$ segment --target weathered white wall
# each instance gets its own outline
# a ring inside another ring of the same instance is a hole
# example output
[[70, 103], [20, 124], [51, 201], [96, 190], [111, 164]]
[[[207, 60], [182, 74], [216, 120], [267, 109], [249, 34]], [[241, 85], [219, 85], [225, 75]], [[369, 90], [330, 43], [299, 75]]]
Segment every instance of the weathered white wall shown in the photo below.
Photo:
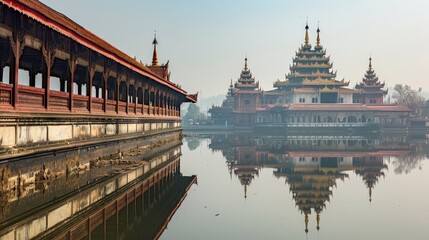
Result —
[[48, 141], [53, 141], [68, 140], [73, 138], [73, 129], [72, 125], [50, 125], [52, 126], [48, 126]]
[[168, 123], [121, 123], [117, 124], [107, 123], [97, 123], [95, 124], [85, 123], [78, 124], [74, 123], [62, 124], [46, 122], [48, 123], [33, 125], [0, 126], [0, 147], [7, 147], [22, 146], [41, 143], [44, 142], [53, 142], [75, 140], [79, 139], [98, 138], [105, 136], [111, 136], [119, 134], [126, 134], [180, 127], [182, 125], [178, 122]]
[[15, 131], [15, 127], [13, 126], [2, 126], [4, 127], [0, 127], [0, 146], [14, 146], [16, 141]]

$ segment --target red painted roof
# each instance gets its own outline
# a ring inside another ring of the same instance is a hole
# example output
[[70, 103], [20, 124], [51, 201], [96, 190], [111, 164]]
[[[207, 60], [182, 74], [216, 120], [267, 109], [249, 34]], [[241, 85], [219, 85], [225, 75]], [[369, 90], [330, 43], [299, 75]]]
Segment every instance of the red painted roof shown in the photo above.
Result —
[[411, 111], [411, 110], [408, 106], [404, 105], [368, 105], [367, 107], [372, 110], [383, 111]]
[[261, 92], [261, 90], [245, 90], [237, 89], [233, 89], [233, 93], [236, 94], [260, 94]]
[[0, 0], [4, 4], [54, 30], [93, 50], [113, 60], [138, 73], [145, 76], [149, 77], [155, 81], [172, 89], [182, 94], [186, 95], [187, 93], [178, 86], [170, 82], [167, 82], [159, 76], [154, 73], [146, 67], [115, 47], [83, 27], [73, 21], [64, 15], [38, 1], [32, 0]]

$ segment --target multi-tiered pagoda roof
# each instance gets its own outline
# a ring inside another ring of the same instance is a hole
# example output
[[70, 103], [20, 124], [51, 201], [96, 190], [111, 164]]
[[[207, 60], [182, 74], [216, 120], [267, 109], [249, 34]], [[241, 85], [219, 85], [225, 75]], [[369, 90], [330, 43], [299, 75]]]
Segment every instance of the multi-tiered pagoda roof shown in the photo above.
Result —
[[240, 77], [235, 84], [235, 88], [243, 90], [254, 90], [259, 88], [259, 82], [256, 82], [255, 79], [249, 69], [247, 63], [247, 56], [245, 59], [245, 65], [240, 75]]
[[363, 93], [368, 93], [387, 94], [387, 90], [383, 90], [385, 83], [381, 83], [378, 78], [378, 77], [375, 73], [374, 69], [372, 67], [372, 58], [369, 58], [369, 67], [364, 76], [364, 77], [360, 83], [356, 84], [355, 88], [357, 89], [361, 89]]
[[342, 80], [340, 81], [336, 79], [337, 73], [332, 70], [333, 65], [329, 56], [326, 56], [326, 51], [320, 43], [320, 28], [317, 29], [317, 39], [316, 44], [313, 49], [309, 42], [308, 31], [308, 23], [305, 28], [306, 30], [305, 41], [304, 45], [301, 46], [293, 59], [293, 63], [290, 67], [290, 73], [286, 75], [286, 81], [278, 81], [274, 83], [274, 87], [284, 90], [291, 90], [299, 88], [328, 91], [337, 91], [338, 88], [349, 85], [349, 83]]

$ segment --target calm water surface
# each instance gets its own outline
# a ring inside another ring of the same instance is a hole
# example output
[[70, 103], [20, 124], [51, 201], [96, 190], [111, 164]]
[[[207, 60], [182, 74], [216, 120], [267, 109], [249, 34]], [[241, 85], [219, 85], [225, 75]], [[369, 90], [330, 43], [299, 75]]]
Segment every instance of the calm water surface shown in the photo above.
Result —
[[185, 138], [182, 150], [181, 171], [183, 175], [197, 175], [199, 183], [191, 188], [186, 199], [170, 221], [161, 239], [408, 239], [429, 239], [429, 175], [428, 146], [425, 141], [409, 141], [400, 137], [385, 137], [374, 139], [368, 139], [364, 137], [322, 137], [318, 136], [288, 137], [263, 137], [244, 135], [208, 135], [197, 137], [193, 136]]

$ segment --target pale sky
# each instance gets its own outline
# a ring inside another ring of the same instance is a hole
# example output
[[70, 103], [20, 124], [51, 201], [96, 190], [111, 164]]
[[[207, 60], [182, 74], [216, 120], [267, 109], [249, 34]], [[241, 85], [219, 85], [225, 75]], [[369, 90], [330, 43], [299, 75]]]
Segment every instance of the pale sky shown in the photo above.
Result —
[[156, 29], [158, 42], [158, 57], [160, 62], [170, 61], [172, 81], [181, 84], [184, 89], [190, 93], [199, 92], [205, 97], [226, 93], [230, 79], [236, 81], [243, 67], [246, 54], [249, 60], [249, 66], [254, 76], [264, 90], [270, 90], [274, 81], [278, 79], [284, 80], [296, 51], [304, 41], [306, 17], [308, 17], [311, 45], [315, 44], [317, 25], [320, 21], [321, 42], [330, 56], [339, 79], [350, 81], [350, 88], [361, 80], [368, 66], [368, 57], [373, 56], [373, 66], [381, 81], [385, 81], [387, 86], [392, 86], [397, 83], [409, 84], [414, 88], [422, 87], [424, 91], [429, 91], [429, 42], [429, 0], [333, 0], [317, 1], [303, 0], [299, 1], [279, 0], [214, 0], [210, 1], [194, 0], [123, 0], [119, 1], [107, 0], [41, 0], [46, 4], [67, 16], [131, 56], [145, 63], [151, 63], [153, 34]]

